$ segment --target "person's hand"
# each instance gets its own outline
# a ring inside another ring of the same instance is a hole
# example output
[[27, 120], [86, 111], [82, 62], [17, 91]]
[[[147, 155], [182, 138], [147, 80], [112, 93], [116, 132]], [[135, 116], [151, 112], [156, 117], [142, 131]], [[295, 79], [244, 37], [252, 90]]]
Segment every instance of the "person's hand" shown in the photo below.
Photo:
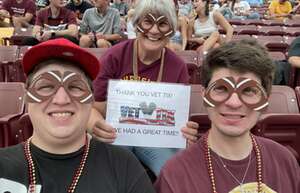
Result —
[[96, 122], [94, 127], [93, 128], [93, 135], [98, 139], [103, 142], [108, 143], [113, 143], [115, 140], [117, 136], [116, 134], [116, 130], [104, 120], [102, 121], [98, 121]]
[[196, 42], [201, 45], [205, 42], [205, 39], [202, 37], [200, 37], [196, 39]]
[[191, 121], [189, 121], [187, 122], [185, 127], [181, 128], [181, 131], [185, 139], [186, 138], [187, 140], [187, 145], [188, 147], [193, 144], [198, 140], [198, 130], [199, 126], [198, 123]]
[[44, 41], [49, 40], [51, 37], [51, 31], [44, 31], [42, 35], [41, 36], [41, 40]]
[[105, 35], [103, 33], [99, 32], [96, 33], [96, 38], [97, 40], [101, 39], [105, 39]]

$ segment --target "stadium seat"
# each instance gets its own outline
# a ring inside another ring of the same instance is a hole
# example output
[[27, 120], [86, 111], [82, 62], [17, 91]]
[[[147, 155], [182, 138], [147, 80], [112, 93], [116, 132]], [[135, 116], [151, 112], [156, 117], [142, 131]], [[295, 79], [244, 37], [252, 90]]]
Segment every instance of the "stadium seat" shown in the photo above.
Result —
[[232, 40], [233, 41], [239, 41], [245, 39], [251, 39], [252, 37], [250, 35], [246, 34], [239, 35], [237, 34], [238, 35], [233, 35]]
[[274, 60], [280, 61], [285, 60], [286, 60], [286, 58], [285, 54], [281, 53], [283, 52], [273, 51], [275, 52], [269, 52], [270, 57]]
[[189, 120], [196, 122], [199, 124], [199, 135], [200, 135], [206, 132], [210, 127], [210, 121], [208, 117], [206, 109], [203, 104], [202, 93], [202, 89], [203, 89], [202, 85], [198, 84], [192, 84], [191, 87], [190, 109], [190, 113]]
[[269, 106], [265, 113], [264, 114], [274, 113], [287, 114], [295, 114], [299, 113], [299, 110], [296, 95], [294, 89], [288, 86], [283, 86], [273, 85], [272, 88], [271, 94], [269, 100]]
[[0, 67], [2, 72], [0, 79], [1, 80], [4, 82], [6, 82], [10, 81], [10, 76], [9, 72], [10, 72], [13, 67], [14, 69], [15, 64], [17, 60], [18, 51], [18, 47], [16, 46], [0, 46]]
[[201, 83], [200, 78], [200, 70], [202, 63], [200, 63], [199, 54], [195, 51], [191, 50], [187, 50], [185, 51], [177, 51], [176, 53], [187, 65], [190, 77], [190, 81], [188, 81], [192, 84], [199, 84]]
[[285, 20], [284, 23], [285, 26], [294, 27], [300, 27], [300, 22], [297, 18], [297, 20], [293, 19], [295, 20], [287, 19], [289, 20]]
[[15, 145], [22, 142], [26, 141], [28, 138], [32, 136], [33, 131], [33, 127], [30, 119], [28, 113], [24, 113], [17, 121], [15, 121], [10, 124], [10, 127], [8, 135], [8, 146]]
[[284, 42], [289, 46], [290, 46], [292, 42], [296, 39], [296, 37], [290, 36], [284, 36]]
[[252, 25], [239, 25], [241, 26], [236, 26], [234, 27], [234, 31], [235, 33], [240, 35], [243, 34], [254, 35], [258, 35], [259, 33], [257, 27], [258, 26]]
[[9, 141], [10, 125], [15, 121], [23, 114], [24, 110], [24, 96], [25, 88], [24, 83], [18, 82], [1, 82], [0, 85], [0, 99], [1, 103], [0, 114], [0, 130], [2, 130], [4, 138], [4, 146], [8, 146], [9, 145]]
[[10, 38], [10, 44], [13, 45], [17, 45], [22, 46], [23, 44], [23, 40], [29, 37], [32, 37], [32, 28], [15, 28], [15, 30], [13, 34]]
[[260, 120], [259, 124], [263, 134], [262, 136], [273, 140], [283, 145], [289, 149], [291, 153], [295, 156], [299, 163], [300, 163], [300, 115], [299, 113], [297, 114], [267, 114]]
[[286, 52], [288, 45], [285, 41], [285, 39], [281, 36], [257, 36], [255, 35], [251, 37], [257, 38], [256, 39], [261, 45], [266, 46], [269, 50], [270, 51], [277, 51]]
[[300, 34], [300, 27], [283, 27], [284, 32], [285, 30], [286, 35], [291, 36], [299, 36]]
[[270, 26], [284, 26], [284, 22], [281, 20], [264, 20], [264, 24]]
[[258, 31], [260, 35], [264, 35], [269, 36], [278, 35], [282, 36], [285, 35], [285, 31], [284, 31], [282, 26], [257, 26]]

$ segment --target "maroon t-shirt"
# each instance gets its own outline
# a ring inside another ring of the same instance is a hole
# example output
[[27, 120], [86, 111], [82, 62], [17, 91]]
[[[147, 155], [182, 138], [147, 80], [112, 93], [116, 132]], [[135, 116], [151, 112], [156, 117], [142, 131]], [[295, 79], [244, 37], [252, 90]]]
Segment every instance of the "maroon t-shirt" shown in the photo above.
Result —
[[[212, 186], [209, 178], [205, 158], [203, 141], [202, 137], [196, 144], [174, 156], [171, 160], [169, 160], [161, 170], [160, 175], [155, 183], [155, 186], [157, 193], [212, 193]], [[256, 137], [258, 143], [261, 149], [263, 163], [262, 167], [263, 181], [265, 185], [264, 193], [273, 193], [274, 191], [277, 193], [300, 193], [300, 168], [294, 156], [283, 146], [271, 140], [259, 137]], [[218, 193], [239, 193], [239, 185], [232, 176], [222, 165], [216, 153], [212, 152], [212, 163], [215, 175], [216, 188]], [[245, 192], [250, 193], [256, 193], [257, 189], [256, 183], [256, 159], [254, 151], [252, 150], [250, 166], [244, 181], [243, 187]], [[240, 181], [241, 181], [248, 165], [249, 157], [242, 160], [236, 161], [228, 160], [221, 158], [231, 173]]]
[[[115, 79], [132, 80], [134, 79], [133, 72], [133, 67], [132, 63], [133, 55], [133, 46], [134, 40], [128, 40], [115, 45], [111, 48], [100, 58], [100, 62], [102, 65], [101, 70], [97, 77], [94, 81], [94, 93], [96, 101], [106, 101], [107, 89], [109, 79]], [[189, 79], [187, 67], [183, 60], [178, 57], [175, 53], [166, 48], [164, 65], [162, 78], [162, 82], [175, 83], [182, 83], [187, 84]], [[161, 60], [160, 59], [149, 65], [145, 65], [140, 61], [138, 61], [138, 79], [142, 81], [156, 81], [159, 73], [160, 65]]]
[[26, 13], [29, 13], [33, 15], [33, 17], [31, 21], [33, 21], [35, 16], [36, 10], [36, 6], [34, 1], [30, 0], [24, 0], [20, 3], [16, 3], [18, 2], [15, 0], [5, 0], [2, 5], [2, 9], [4, 9], [9, 12], [10, 15], [13, 16], [21, 16], [21, 17], [25, 16]]
[[41, 10], [38, 12], [36, 21], [35, 25], [41, 26], [42, 27], [46, 30], [51, 30], [56, 31], [63, 30], [67, 29], [68, 25], [73, 24], [77, 25], [76, 18], [76, 16], [74, 12], [63, 7], [64, 8], [61, 8], [60, 12], [57, 18], [52, 18], [51, 10], [50, 7]]

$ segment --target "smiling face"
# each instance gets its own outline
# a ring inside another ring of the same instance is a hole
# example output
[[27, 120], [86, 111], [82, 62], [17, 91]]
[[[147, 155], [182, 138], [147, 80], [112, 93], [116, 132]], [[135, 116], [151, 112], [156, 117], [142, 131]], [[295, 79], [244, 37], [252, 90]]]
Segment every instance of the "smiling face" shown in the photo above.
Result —
[[[241, 136], [248, 133], [252, 127], [254, 127], [257, 122], [259, 117], [261, 113], [252, 109], [247, 105], [241, 101], [237, 93], [233, 93], [227, 100], [220, 104], [214, 107], [208, 107], [207, 109], [209, 117], [212, 123], [211, 128], [225, 136], [236, 137]], [[257, 82], [261, 84], [261, 80], [253, 73], [245, 73], [241, 74], [231, 70], [225, 68], [221, 68], [214, 71], [210, 80], [209, 85], [222, 78], [227, 77], [232, 77], [237, 82], [241, 78], [248, 78]]]
[[157, 50], [159, 51], [168, 43], [169, 37], [172, 34], [173, 30], [166, 16], [160, 15], [158, 15], [150, 13], [148, 13], [143, 17], [142, 17], [138, 23], [137, 27], [138, 31], [138, 39], [141, 47], [146, 51], [153, 51]]
[[[86, 126], [92, 106], [92, 100], [87, 103], [80, 103], [74, 95], [82, 91], [78, 90], [82, 88], [82, 85], [76, 86], [77, 85], [66, 81], [69, 89], [66, 92], [66, 86], [61, 86], [56, 89], [54, 93], [52, 93], [50, 97], [43, 97], [43, 100], [39, 102], [28, 102], [28, 113], [31, 119], [34, 129], [33, 138], [45, 144], [58, 144], [63, 142], [66, 143], [71, 142], [83, 137], [86, 130]], [[86, 77], [85, 76], [82, 71], [75, 67], [57, 62], [42, 67], [34, 74], [33, 79], [34, 80], [49, 71], [55, 71], [63, 74], [66, 72], [74, 72], [82, 77]], [[55, 85], [53, 84], [48, 84], [49, 82], [42, 80], [36, 85], [35, 84], [37, 90], [40, 95], [43, 95], [50, 92], [48, 91], [55, 87], [43, 86], [44, 85]], [[84, 78], [82, 79], [88, 86], [88, 81]], [[29, 84], [29, 88], [33, 85]]]

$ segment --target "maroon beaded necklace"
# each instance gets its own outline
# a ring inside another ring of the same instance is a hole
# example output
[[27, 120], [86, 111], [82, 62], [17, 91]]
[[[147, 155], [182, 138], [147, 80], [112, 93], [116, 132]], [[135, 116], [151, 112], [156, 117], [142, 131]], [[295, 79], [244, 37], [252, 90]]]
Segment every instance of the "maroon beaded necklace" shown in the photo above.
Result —
[[[36, 172], [34, 163], [30, 149], [30, 144], [31, 138], [24, 143], [24, 152], [25, 158], [27, 162], [28, 166], [29, 178], [29, 193], [35, 193], [36, 177]], [[78, 168], [77, 168], [73, 177], [71, 185], [69, 187], [67, 192], [70, 193], [74, 193], [75, 190], [83, 170], [88, 156], [90, 144], [90, 139], [89, 141], [87, 134], [86, 136], [85, 145], [85, 149], [83, 154]]]
[[[209, 177], [212, 185], [212, 189], [213, 193], [217, 193], [213, 166], [212, 164], [212, 160], [210, 147], [208, 143], [208, 132], [203, 136], [204, 138], [204, 143], [205, 149], [204, 147], [205, 158], [207, 166]], [[256, 140], [252, 134], [250, 134], [251, 139], [254, 149], [256, 157], [256, 163], [257, 167], [256, 169], [257, 177], [258, 189], [258, 193], [262, 193], [262, 185], [263, 181], [262, 174], [262, 165], [261, 152]]]

